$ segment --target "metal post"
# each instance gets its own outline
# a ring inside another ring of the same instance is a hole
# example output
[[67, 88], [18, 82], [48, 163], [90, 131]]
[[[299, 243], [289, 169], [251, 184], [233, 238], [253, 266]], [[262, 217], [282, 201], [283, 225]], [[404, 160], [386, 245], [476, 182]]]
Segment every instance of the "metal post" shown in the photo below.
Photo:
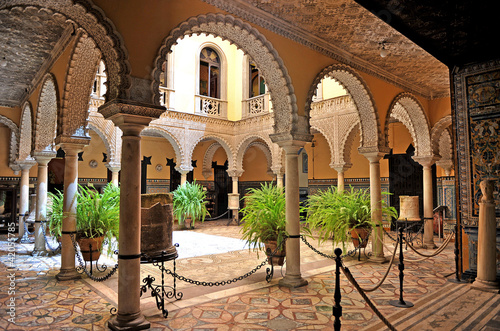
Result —
[[455, 247], [454, 251], [455, 257], [455, 268], [456, 266], [455, 274], [455, 278], [448, 279], [449, 282], [458, 283], [464, 283], [468, 282], [460, 278], [459, 261], [460, 263], [459, 250], [458, 229], [458, 222], [457, 220], [455, 227]]
[[342, 262], [341, 258], [342, 252], [341, 248], [337, 248], [333, 251], [336, 256], [335, 260], [336, 264], [335, 279], [334, 305], [332, 311], [333, 316], [335, 316], [334, 325], [334, 331], [341, 331], [341, 323], [340, 318], [342, 315], [342, 308], [340, 304], [341, 300], [340, 281], [340, 266]]
[[402, 249], [403, 243], [403, 229], [401, 226], [399, 229], [399, 240], [400, 250], [399, 263], [398, 267], [400, 271], [399, 275], [400, 283], [400, 296], [399, 300], [390, 300], [389, 303], [390, 304], [397, 307], [404, 308], [409, 308], [414, 306], [414, 304], [408, 301], [405, 302], [403, 299], [403, 284], [404, 274], [403, 272], [404, 268], [403, 247]]

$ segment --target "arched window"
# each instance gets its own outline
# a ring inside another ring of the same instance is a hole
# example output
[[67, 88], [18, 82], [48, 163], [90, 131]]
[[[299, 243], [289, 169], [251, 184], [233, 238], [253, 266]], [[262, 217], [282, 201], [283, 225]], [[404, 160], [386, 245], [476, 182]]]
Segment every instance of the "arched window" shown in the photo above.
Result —
[[266, 93], [266, 89], [265, 82], [264, 78], [261, 76], [260, 71], [253, 62], [249, 62], [249, 80], [250, 78], [249, 85], [249, 96], [250, 98], [258, 96]]
[[215, 50], [209, 47], [204, 47], [200, 53], [199, 88], [199, 94], [205, 96], [213, 98], [220, 98], [220, 60], [219, 56]]

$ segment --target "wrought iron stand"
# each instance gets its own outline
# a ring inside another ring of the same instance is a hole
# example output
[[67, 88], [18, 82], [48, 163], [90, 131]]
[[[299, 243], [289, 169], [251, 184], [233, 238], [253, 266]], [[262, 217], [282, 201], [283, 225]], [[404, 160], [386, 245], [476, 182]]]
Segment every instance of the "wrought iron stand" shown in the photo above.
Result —
[[[155, 278], [150, 275], [147, 276], [142, 280], [144, 284], [140, 289], [140, 295], [147, 292], [149, 288], [151, 291], [151, 296], [155, 298], [157, 307], [161, 311], [164, 318], [168, 318], [168, 311], [165, 304], [165, 299], [171, 299], [180, 300], [183, 296], [182, 292], [177, 291], [176, 286], [176, 277], [173, 277], [173, 286], [165, 285], [165, 273], [164, 262], [166, 261], [173, 260], [173, 274], [176, 275], [176, 262], [177, 254], [167, 256], [163, 250], [160, 255], [153, 258], [143, 255], [144, 259], [141, 260], [141, 263], [151, 263], [156, 266], [161, 270], [161, 285], [154, 284]], [[180, 245], [176, 244], [174, 246], [178, 247]]]

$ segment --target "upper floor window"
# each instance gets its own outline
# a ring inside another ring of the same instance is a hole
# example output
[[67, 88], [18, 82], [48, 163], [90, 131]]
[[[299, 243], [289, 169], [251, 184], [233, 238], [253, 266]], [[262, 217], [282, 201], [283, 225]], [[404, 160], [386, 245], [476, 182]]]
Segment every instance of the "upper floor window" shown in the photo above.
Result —
[[205, 96], [216, 98], [220, 98], [220, 78], [221, 74], [220, 69], [220, 58], [216, 51], [210, 47], [206, 47], [201, 50], [200, 56], [200, 67], [199, 94]]
[[249, 84], [250, 89], [249, 92], [249, 96], [250, 98], [258, 96], [266, 93], [266, 89], [265, 82], [264, 78], [261, 76], [260, 71], [253, 62], [249, 62], [249, 74], [250, 72], [249, 79], [250, 79]]

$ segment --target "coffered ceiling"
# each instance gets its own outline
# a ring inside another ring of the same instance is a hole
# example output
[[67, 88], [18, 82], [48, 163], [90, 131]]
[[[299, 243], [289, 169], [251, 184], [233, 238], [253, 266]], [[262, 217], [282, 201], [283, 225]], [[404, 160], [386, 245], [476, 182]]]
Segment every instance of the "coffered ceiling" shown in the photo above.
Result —
[[[490, 37], [499, 31], [494, 18], [498, 5], [492, 1], [472, 2], [464, 0], [418, 0], [230, 0], [203, 0], [232, 14], [303, 44], [334, 59], [352, 66], [357, 69], [384, 79], [411, 92], [430, 98], [449, 95], [449, 75], [448, 68], [475, 59], [487, 58], [492, 54], [496, 55], [496, 41]], [[24, 9], [0, 10], [0, 105], [12, 107], [21, 105], [49, 67], [68, 43], [73, 32], [73, 27], [63, 16], [38, 8], [28, 7]], [[386, 57], [380, 57], [381, 43], [385, 43], [388, 53]]]

